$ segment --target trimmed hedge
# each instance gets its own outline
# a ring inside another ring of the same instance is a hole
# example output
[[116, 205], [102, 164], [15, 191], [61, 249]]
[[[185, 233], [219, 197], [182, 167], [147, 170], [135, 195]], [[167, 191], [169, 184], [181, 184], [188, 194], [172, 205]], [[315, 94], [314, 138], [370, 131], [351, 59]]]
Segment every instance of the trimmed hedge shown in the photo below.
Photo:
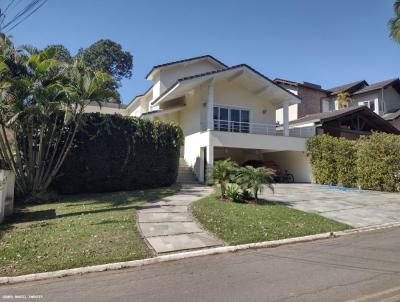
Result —
[[376, 134], [369, 137], [364, 137], [358, 142], [357, 163], [357, 167], [358, 183], [362, 188], [374, 190], [389, 191], [400, 191], [400, 136], [385, 134]]
[[374, 133], [369, 136], [363, 136], [359, 141], [352, 141], [342, 138], [337, 138], [326, 135], [311, 137], [307, 143], [307, 152], [311, 162], [314, 181], [320, 184], [335, 185], [339, 185], [347, 187], [358, 187], [365, 189], [395, 192], [400, 190], [400, 136], [391, 134], [381, 133]]
[[69, 153], [52, 188], [63, 194], [98, 192], [106, 192], [124, 190], [132, 190], [168, 186], [175, 183], [178, 171], [180, 146], [183, 142], [183, 135], [180, 127], [172, 124], [150, 121], [138, 118], [124, 117], [117, 115], [102, 115], [98, 113], [85, 114], [85, 122], [76, 136], [73, 149]]

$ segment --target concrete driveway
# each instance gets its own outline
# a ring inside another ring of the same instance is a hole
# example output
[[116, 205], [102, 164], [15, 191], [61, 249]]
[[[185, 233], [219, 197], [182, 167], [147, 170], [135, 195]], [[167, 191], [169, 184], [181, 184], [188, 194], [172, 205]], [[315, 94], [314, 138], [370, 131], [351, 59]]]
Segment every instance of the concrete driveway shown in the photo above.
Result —
[[269, 200], [282, 203], [290, 207], [307, 212], [317, 213], [322, 216], [336, 220], [350, 225], [354, 227], [363, 227], [391, 223], [400, 222], [400, 193], [391, 193], [351, 189], [347, 190], [340, 190], [334, 187], [311, 184], [275, 184], [275, 194], [273, 194], [267, 189], [263, 190], [262, 197]]

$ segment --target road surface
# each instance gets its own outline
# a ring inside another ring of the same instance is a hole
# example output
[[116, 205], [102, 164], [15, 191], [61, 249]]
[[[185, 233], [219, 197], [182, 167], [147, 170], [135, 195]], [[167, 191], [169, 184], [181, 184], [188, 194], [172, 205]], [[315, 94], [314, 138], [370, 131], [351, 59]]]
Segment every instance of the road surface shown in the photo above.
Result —
[[384, 230], [354, 235], [333, 239], [267, 249], [252, 250], [241, 252], [195, 258], [125, 270], [89, 274], [81, 276], [4, 286], [0, 286], [0, 300], [14, 301], [13, 296], [40, 295], [35, 301], [170, 301], [327, 301], [345, 301], [350, 300], [359, 302], [386, 301], [400, 301], [400, 227]]

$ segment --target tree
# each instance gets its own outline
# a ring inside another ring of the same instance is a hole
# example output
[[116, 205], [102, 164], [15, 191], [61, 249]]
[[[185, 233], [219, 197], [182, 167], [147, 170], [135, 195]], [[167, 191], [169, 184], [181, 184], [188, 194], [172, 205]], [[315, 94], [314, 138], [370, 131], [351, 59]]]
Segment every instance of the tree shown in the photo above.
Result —
[[[15, 172], [17, 192], [23, 196], [32, 195], [45, 191], [53, 181], [65, 159], [72, 145], [76, 132], [82, 123], [84, 109], [88, 101], [101, 101], [105, 99], [114, 97], [115, 93], [106, 86], [112, 76], [99, 71], [95, 72], [78, 61], [73, 64], [68, 64], [55, 59], [57, 50], [51, 47], [45, 50], [26, 54], [14, 47], [8, 37], [0, 34], [0, 159]], [[12, 131], [16, 143], [11, 143], [7, 129]]]
[[267, 185], [273, 192], [274, 188], [272, 185], [274, 179], [275, 173], [271, 169], [267, 169], [263, 167], [255, 168], [251, 166], [247, 166], [240, 169], [238, 176], [238, 182], [243, 189], [251, 191], [254, 197], [256, 202], [258, 202], [258, 193], [263, 191], [263, 185]]
[[348, 107], [348, 105], [352, 100], [348, 92], [340, 92], [342, 93], [338, 93], [337, 97], [339, 110], [340, 109], [342, 109]]
[[56, 50], [55, 54], [54, 55], [54, 59], [55, 59], [61, 62], [71, 63], [73, 61], [73, 57], [72, 57], [70, 52], [64, 45], [58, 44], [53, 44], [55, 45], [50, 45], [45, 48], [45, 51], [50, 48], [52, 48]]
[[226, 188], [228, 184], [233, 178], [235, 175], [238, 168], [237, 164], [229, 159], [224, 160], [216, 161], [213, 167], [212, 172], [212, 176], [215, 184], [220, 186], [221, 192], [221, 197], [224, 198], [226, 197]]
[[396, 16], [389, 20], [390, 37], [394, 39], [397, 43], [400, 43], [400, 0], [396, 0], [393, 7], [394, 9], [395, 15]]
[[101, 39], [85, 49], [80, 49], [77, 55], [78, 58], [82, 58], [83, 62], [92, 69], [101, 71], [106, 72], [110, 74], [119, 82], [124, 78], [130, 78], [132, 75], [133, 60], [133, 56], [127, 51], [123, 51], [121, 45], [111, 40], [107, 39]]

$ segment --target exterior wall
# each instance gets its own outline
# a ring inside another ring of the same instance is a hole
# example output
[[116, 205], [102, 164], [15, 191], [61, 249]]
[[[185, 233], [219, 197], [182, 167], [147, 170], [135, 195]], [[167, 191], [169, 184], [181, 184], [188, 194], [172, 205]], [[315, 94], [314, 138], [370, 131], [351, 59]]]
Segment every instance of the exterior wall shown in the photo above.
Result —
[[300, 86], [299, 88], [299, 92], [298, 94], [302, 101], [299, 105], [297, 118], [301, 118], [307, 115], [312, 114], [318, 113], [322, 112], [322, 107], [321, 102], [322, 98], [326, 97], [327, 95], [326, 93], [315, 89], [307, 88], [309, 87]]
[[284, 169], [286, 169], [293, 174], [295, 182], [299, 182], [308, 183], [312, 182], [312, 174], [311, 165], [309, 160], [306, 155], [306, 152], [286, 151], [281, 152], [272, 152], [264, 153], [263, 156], [264, 160], [271, 160], [275, 162]]
[[177, 79], [198, 74], [214, 71], [220, 69], [214, 64], [206, 60], [191, 62], [185, 63], [188, 65], [180, 64], [173, 66], [166, 67], [160, 70], [159, 76], [155, 78], [154, 83], [153, 95], [154, 99], [156, 98], [177, 81]]
[[[289, 105], [289, 121], [297, 120], [299, 118], [298, 115], [298, 109], [300, 104]], [[282, 125], [283, 125], [283, 108], [280, 108], [276, 110], [276, 122]]]
[[394, 111], [400, 109], [400, 96], [398, 92], [391, 86], [384, 89], [383, 93], [384, 105], [384, 111], [385, 113]]
[[201, 148], [209, 146], [210, 141], [210, 137], [209, 132], [199, 132], [192, 134], [185, 137], [184, 152], [184, 158], [186, 162], [193, 170], [195, 174], [198, 179], [203, 179], [204, 163], [204, 157], [202, 159]]
[[375, 91], [373, 92], [362, 94], [357, 94], [352, 96], [353, 101], [350, 104], [350, 106], [356, 106], [360, 105], [361, 102], [367, 102], [374, 103], [375, 109], [375, 113], [379, 114], [383, 114], [383, 110], [381, 94]]
[[[229, 82], [224, 79], [220, 79], [222, 80], [216, 82], [214, 88], [215, 93], [214, 100], [214, 105], [228, 106], [241, 108], [250, 110], [250, 123], [258, 123], [275, 125], [276, 113], [276, 109], [274, 105], [264, 98], [255, 96], [250, 92], [246, 89], [242, 88], [233, 82]], [[263, 110], [267, 111], [264, 115]]]
[[306, 143], [307, 139], [303, 138], [292, 137], [278, 136], [272, 136], [255, 134], [241, 133], [227, 132], [211, 131], [210, 136], [211, 134], [210, 140], [211, 144], [215, 147], [243, 148], [252, 149], [264, 150], [277, 151], [306, 151]]

